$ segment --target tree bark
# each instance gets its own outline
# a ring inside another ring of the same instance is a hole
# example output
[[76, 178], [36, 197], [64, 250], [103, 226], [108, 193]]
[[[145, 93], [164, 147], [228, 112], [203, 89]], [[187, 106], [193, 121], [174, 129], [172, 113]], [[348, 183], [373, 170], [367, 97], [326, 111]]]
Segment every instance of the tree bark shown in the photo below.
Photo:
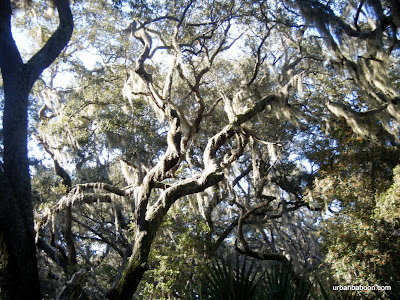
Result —
[[170, 124], [168, 143], [168, 148], [162, 160], [148, 173], [143, 182], [141, 188], [134, 211], [135, 233], [133, 252], [128, 264], [121, 278], [117, 284], [107, 292], [107, 299], [118, 300], [122, 300], [131, 299], [144, 275], [147, 268], [147, 262], [153, 241], [162, 222], [169, 209], [178, 199], [187, 195], [194, 194], [202, 191], [221, 182], [224, 178], [216, 161], [216, 153], [226, 141], [232, 137], [241, 125], [259, 113], [265, 110], [268, 105], [280, 99], [275, 94], [262, 99], [243, 114], [237, 116], [217, 134], [209, 139], [208, 143], [203, 155], [204, 163], [205, 167], [203, 172], [188, 179], [177, 183], [167, 188], [160, 196], [156, 203], [151, 206], [148, 205], [151, 190], [157, 180], [162, 180], [167, 177], [165, 174], [179, 163], [181, 137], [181, 129], [178, 115], [173, 110], [169, 118]]
[[34, 83], [43, 70], [54, 61], [71, 38], [73, 26], [72, 15], [67, 0], [58, 0], [54, 1], [59, 12], [60, 24], [56, 31], [42, 49], [25, 65], [22, 60], [11, 32], [11, 17], [12, 13], [10, 0], [0, 0], [0, 65], [4, 88], [3, 133], [4, 137], [3, 144], [4, 152], [2, 169], [0, 171], [0, 229], [1, 273], [2, 277], [1, 286], [2, 299], [41, 299], [40, 287], [38, 274], [33, 223], [33, 211], [27, 147], [28, 123], [28, 97]]

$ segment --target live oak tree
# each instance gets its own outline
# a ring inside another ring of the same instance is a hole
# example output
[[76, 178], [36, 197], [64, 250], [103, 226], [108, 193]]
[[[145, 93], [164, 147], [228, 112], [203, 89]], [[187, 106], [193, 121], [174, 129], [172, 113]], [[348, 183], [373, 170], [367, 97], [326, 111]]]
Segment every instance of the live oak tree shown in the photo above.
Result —
[[28, 110], [28, 98], [33, 85], [42, 72], [46, 68], [56, 59], [71, 37], [73, 26], [72, 16], [68, 1], [60, 0], [55, 0], [53, 4], [57, 9], [59, 17], [59, 25], [57, 29], [43, 47], [25, 63], [23, 61], [13, 38], [11, 30], [11, 16], [16, 13], [16, 6], [25, 4], [12, 2], [8, 0], [2, 0], [0, 4], [0, 65], [3, 83], [4, 97], [3, 124], [3, 159], [1, 171], [1, 209], [0, 213], [1, 221], [1, 257], [2, 281], [1, 285], [2, 295], [5, 299], [41, 299], [40, 288], [37, 269], [33, 213], [27, 148]]
[[[61, 265], [71, 265], [70, 261], [60, 263], [57, 247], [63, 247], [68, 258], [71, 252], [63, 231], [58, 231], [58, 222], [53, 218], [68, 207], [86, 204], [93, 206], [88, 212], [84, 208], [72, 219], [75, 224], [63, 223], [72, 230], [87, 230], [86, 239], [94, 233], [113, 250], [118, 252], [122, 260], [121, 268], [117, 271], [112, 289], [108, 293], [108, 297], [122, 299], [131, 297], [145, 272], [149, 254], [155, 237], [169, 208], [180, 198], [203, 191], [209, 187], [219, 185], [218, 189], [205, 195], [199, 208], [210, 229], [205, 255], [210, 256], [236, 228], [242, 233], [244, 224], [264, 224], [307, 205], [298, 196], [298, 190], [294, 189], [292, 202], [274, 196], [280, 190], [289, 189], [290, 181], [281, 182], [279, 176], [270, 191], [264, 188], [271, 183], [267, 178], [277, 161], [282, 147], [278, 140], [290, 132], [285, 124], [280, 125], [278, 120], [290, 119], [300, 125], [301, 113], [297, 108], [287, 103], [287, 95], [304, 70], [302, 60], [291, 62], [293, 58], [278, 49], [276, 55], [283, 61], [272, 66], [273, 74], [265, 73], [267, 65], [265, 50], [267, 38], [271, 37], [271, 44], [280, 39], [277, 31], [266, 23], [266, 16], [258, 15], [246, 20], [245, 10], [252, 11], [251, 7], [240, 8], [235, 4], [215, 3], [209, 14], [203, 15], [203, 8], [200, 3], [190, 2], [180, 9], [173, 2], [159, 12], [168, 11], [168, 15], [156, 15], [145, 21], [130, 21], [120, 33], [119, 43], [124, 47], [118, 56], [100, 48], [100, 53], [104, 59], [104, 65], [92, 71], [82, 69], [83, 82], [91, 78], [99, 78], [103, 91], [114, 89], [122, 80], [117, 75], [119, 70], [129, 76], [123, 87], [124, 99], [112, 92], [114, 99], [107, 98], [107, 92], [99, 99], [92, 91], [97, 82], [93, 81], [89, 88], [81, 87], [58, 94], [48, 88], [44, 95], [44, 105], [40, 111], [41, 126], [38, 131], [41, 143], [54, 161], [59, 155], [64, 144], [83, 156], [91, 154], [83, 148], [89, 146], [100, 157], [99, 139], [104, 139], [109, 148], [121, 151], [122, 159], [111, 159], [111, 168], [120, 167], [125, 175], [131, 170], [136, 179], [125, 178], [132, 185], [121, 189], [109, 176], [101, 183], [78, 184], [53, 208], [38, 219], [38, 228], [50, 234], [49, 238], [39, 238], [39, 247]], [[233, 47], [246, 32], [234, 32], [234, 20], [240, 16], [245, 28], [247, 22], [267, 27], [245, 36], [253, 54], [247, 58], [237, 57], [239, 64], [220, 57]], [[266, 259], [287, 260], [274, 243], [268, 251], [261, 253], [251, 250], [245, 236], [240, 234], [238, 249], [244, 253]], [[214, 211], [225, 205], [229, 199], [235, 218], [226, 220], [225, 224], [219, 224], [219, 233], [214, 231], [217, 220]], [[44, 132], [66, 118], [70, 120], [65, 131], [63, 144], [56, 145], [50, 133]], [[108, 220], [101, 221], [92, 212], [104, 206], [97, 201], [110, 203], [114, 208], [104, 215]], [[130, 51], [132, 45], [120, 42], [131, 36], [130, 42], [142, 50], [132, 57], [123, 57], [123, 51]], [[270, 111], [269, 121], [259, 119], [252, 125], [246, 123], [264, 110]], [[150, 127], [143, 127], [144, 132], [136, 129], [147, 124], [155, 127], [152, 131], [165, 132], [152, 143]], [[78, 127], [84, 128], [86, 123], [89, 129], [87, 139], [78, 137]], [[149, 105], [154, 111], [143, 116], [137, 125], [132, 117], [145, 113]], [[118, 102], [118, 115], [113, 115], [112, 102]], [[231, 78], [221, 76], [223, 71], [232, 68]], [[111, 232], [102, 232], [112, 219]], [[128, 211], [132, 211], [131, 223], [128, 228]], [[115, 242], [107, 236], [111, 233], [118, 237]], [[130, 199], [127, 203], [120, 203], [119, 197]], [[279, 77], [280, 68], [286, 69], [284, 76]], [[293, 45], [293, 55], [301, 55]], [[258, 219], [248, 219], [257, 211]], [[152, 118], [159, 118], [155, 125], [151, 125]], [[277, 126], [281, 126], [282, 136], [277, 133]], [[84, 166], [82, 163], [77, 170], [77, 176]], [[88, 104], [81, 104], [74, 99], [81, 99]], [[97, 222], [102, 230], [92, 227]], [[244, 191], [243, 184], [248, 185], [249, 191]], [[169, 59], [161, 59], [158, 52]], [[239, 88], [234, 88], [231, 82], [235, 82]], [[239, 184], [242, 178], [249, 182]], [[75, 133], [71, 140], [69, 132]], [[276, 26], [286, 27], [278, 22]], [[58, 244], [58, 238], [65, 242]]]
[[[398, 138], [397, 84], [398, 18], [395, 1], [297, 1], [163, 1], [118, 1], [112, 5], [106, 1], [75, 2], [72, 8], [76, 17], [76, 34], [62, 56], [37, 83], [35, 93], [35, 138], [54, 166], [54, 172], [44, 163], [33, 168], [34, 181], [36, 240], [40, 253], [43, 281], [56, 276], [59, 298], [90, 294], [99, 298], [130, 299], [140, 285], [148, 268], [163, 263], [160, 240], [172, 249], [195, 239], [200, 243], [189, 248], [192, 255], [180, 254], [195, 266], [212, 256], [217, 249], [229, 244], [239, 252], [258, 259], [297, 262], [296, 271], [312, 270], [322, 260], [315, 229], [322, 205], [304, 201], [303, 193], [313, 178], [292, 158], [301, 156], [324, 123], [328, 133], [332, 115], [340, 117], [360, 136], [374, 140], [380, 139], [379, 128], [385, 129], [387, 139], [395, 143]], [[44, 190], [43, 182], [54, 181], [52, 191]], [[35, 31], [44, 38], [49, 30], [43, 26]], [[70, 77], [59, 76], [67, 69]]]

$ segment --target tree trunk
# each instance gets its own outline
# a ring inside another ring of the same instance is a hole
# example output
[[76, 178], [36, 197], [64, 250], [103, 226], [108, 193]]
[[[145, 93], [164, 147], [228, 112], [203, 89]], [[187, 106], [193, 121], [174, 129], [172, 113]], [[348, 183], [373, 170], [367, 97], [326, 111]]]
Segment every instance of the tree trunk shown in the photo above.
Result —
[[11, 12], [8, 1], [1, 0], [0, 27], [0, 38], [1, 48], [0, 55], [5, 101], [4, 105], [3, 128], [4, 163], [1, 176], [0, 212], [1, 220], [0, 233], [2, 280], [1, 288], [4, 299], [41, 299], [34, 238], [33, 215], [27, 147], [27, 119], [28, 97], [30, 89], [24, 80], [24, 67], [23, 63], [11, 34], [10, 25], [10, 16], [6, 14]]
[[1, 222], [0, 237], [3, 275], [2, 292], [5, 299], [41, 299], [37, 267], [33, 222], [33, 212], [30, 185], [30, 179], [27, 152], [27, 113], [28, 93], [22, 89], [20, 84], [8, 80], [4, 80], [5, 102], [3, 123], [4, 137], [4, 162], [1, 179], [0, 208]]
[[116, 287], [107, 292], [107, 299], [118, 300], [122, 300], [131, 299], [143, 277], [144, 274], [147, 269], [147, 264], [148, 258], [153, 240], [154, 240], [155, 232], [148, 233], [147, 231], [137, 233], [135, 236], [135, 240], [133, 253], [129, 260], [128, 267], [125, 269], [123, 274]]
[[28, 97], [34, 83], [43, 70], [53, 62], [68, 42], [71, 36], [73, 27], [72, 15], [67, 0], [54, 0], [59, 13], [60, 24], [56, 31], [41, 50], [25, 65], [22, 60], [11, 32], [11, 17], [12, 13], [10, 0], [0, 0], [0, 65], [4, 89], [3, 136], [3, 164], [0, 170], [0, 245], [1, 291], [2, 299], [41, 299], [40, 286], [38, 274], [35, 241], [33, 211], [27, 147], [28, 121]]

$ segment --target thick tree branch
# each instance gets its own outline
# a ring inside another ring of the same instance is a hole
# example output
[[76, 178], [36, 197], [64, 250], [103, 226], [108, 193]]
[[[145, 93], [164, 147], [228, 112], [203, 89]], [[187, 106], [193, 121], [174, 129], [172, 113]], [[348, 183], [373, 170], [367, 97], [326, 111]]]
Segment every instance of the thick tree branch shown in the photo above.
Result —
[[218, 165], [216, 161], [216, 153], [220, 148], [228, 139], [232, 137], [242, 124], [249, 120], [256, 115], [264, 110], [267, 106], [267, 105], [280, 100], [280, 97], [275, 95], [269, 95], [258, 102], [251, 108], [244, 113], [236, 115], [231, 123], [227, 125], [217, 134], [210, 138], [205, 149], [203, 156], [204, 161], [205, 169], [214, 170], [218, 169]]
[[149, 208], [147, 214], [146, 219], [150, 221], [149, 228], [158, 228], [161, 224], [164, 217], [173, 203], [180, 198], [189, 195], [197, 193], [203, 191], [209, 187], [213, 186], [220, 182], [224, 179], [224, 175], [219, 173], [210, 173], [208, 174], [201, 174], [187, 180], [178, 183], [165, 190], [161, 195], [158, 200], [153, 206]]
[[76, 291], [79, 286], [80, 283], [87, 271], [86, 269], [82, 269], [78, 271], [77, 271], [66, 284], [61, 291], [57, 297], [56, 300], [66, 300], [71, 299], [71, 298]]
[[56, 215], [64, 211], [69, 207], [78, 206], [84, 204], [89, 204], [97, 202], [108, 203], [113, 202], [115, 198], [110, 194], [100, 193], [70, 193], [67, 195], [62, 197], [58, 203], [46, 213], [36, 218], [36, 224], [35, 228], [38, 230], [43, 226], [47, 224], [51, 219], [53, 215]]
[[59, 252], [57, 248], [53, 247], [49, 244], [47, 243], [45, 239], [41, 238], [38, 238], [37, 245], [37, 247], [45, 252], [47, 256], [53, 260], [54, 262], [65, 270], [66, 270], [69, 265], [64, 256]]
[[69, 41], [72, 35], [74, 25], [72, 13], [70, 7], [68, 0], [54, 0], [54, 3], [57, 9], [59, 18], [59, 25], [57, 29], [46, 43], [39, 52], [36, 53], [27, 63], [25, 68], [28, 73], [29, 78], [28, 85], [31, 87], [37, 79], [44, 69], [50, 66], [56, 58], [57, 58]]

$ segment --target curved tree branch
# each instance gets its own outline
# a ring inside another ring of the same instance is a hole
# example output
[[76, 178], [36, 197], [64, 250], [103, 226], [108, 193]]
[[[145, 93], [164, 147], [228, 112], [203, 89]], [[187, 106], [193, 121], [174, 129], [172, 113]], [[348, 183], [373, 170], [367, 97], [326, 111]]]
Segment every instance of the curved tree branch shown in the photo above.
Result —
[[54, 3], [57, 9], [59, 18], [59, 25], [57, 29], [46, 43], [27, 63], [25, 67], [28, 74], [28, 85], [31, 87], [37, 79], [44, 69], [50, 66], [69, 42], [72, 35], [74, 25], [73, 18], [69, 3], [69, 0], [54, 0]]

